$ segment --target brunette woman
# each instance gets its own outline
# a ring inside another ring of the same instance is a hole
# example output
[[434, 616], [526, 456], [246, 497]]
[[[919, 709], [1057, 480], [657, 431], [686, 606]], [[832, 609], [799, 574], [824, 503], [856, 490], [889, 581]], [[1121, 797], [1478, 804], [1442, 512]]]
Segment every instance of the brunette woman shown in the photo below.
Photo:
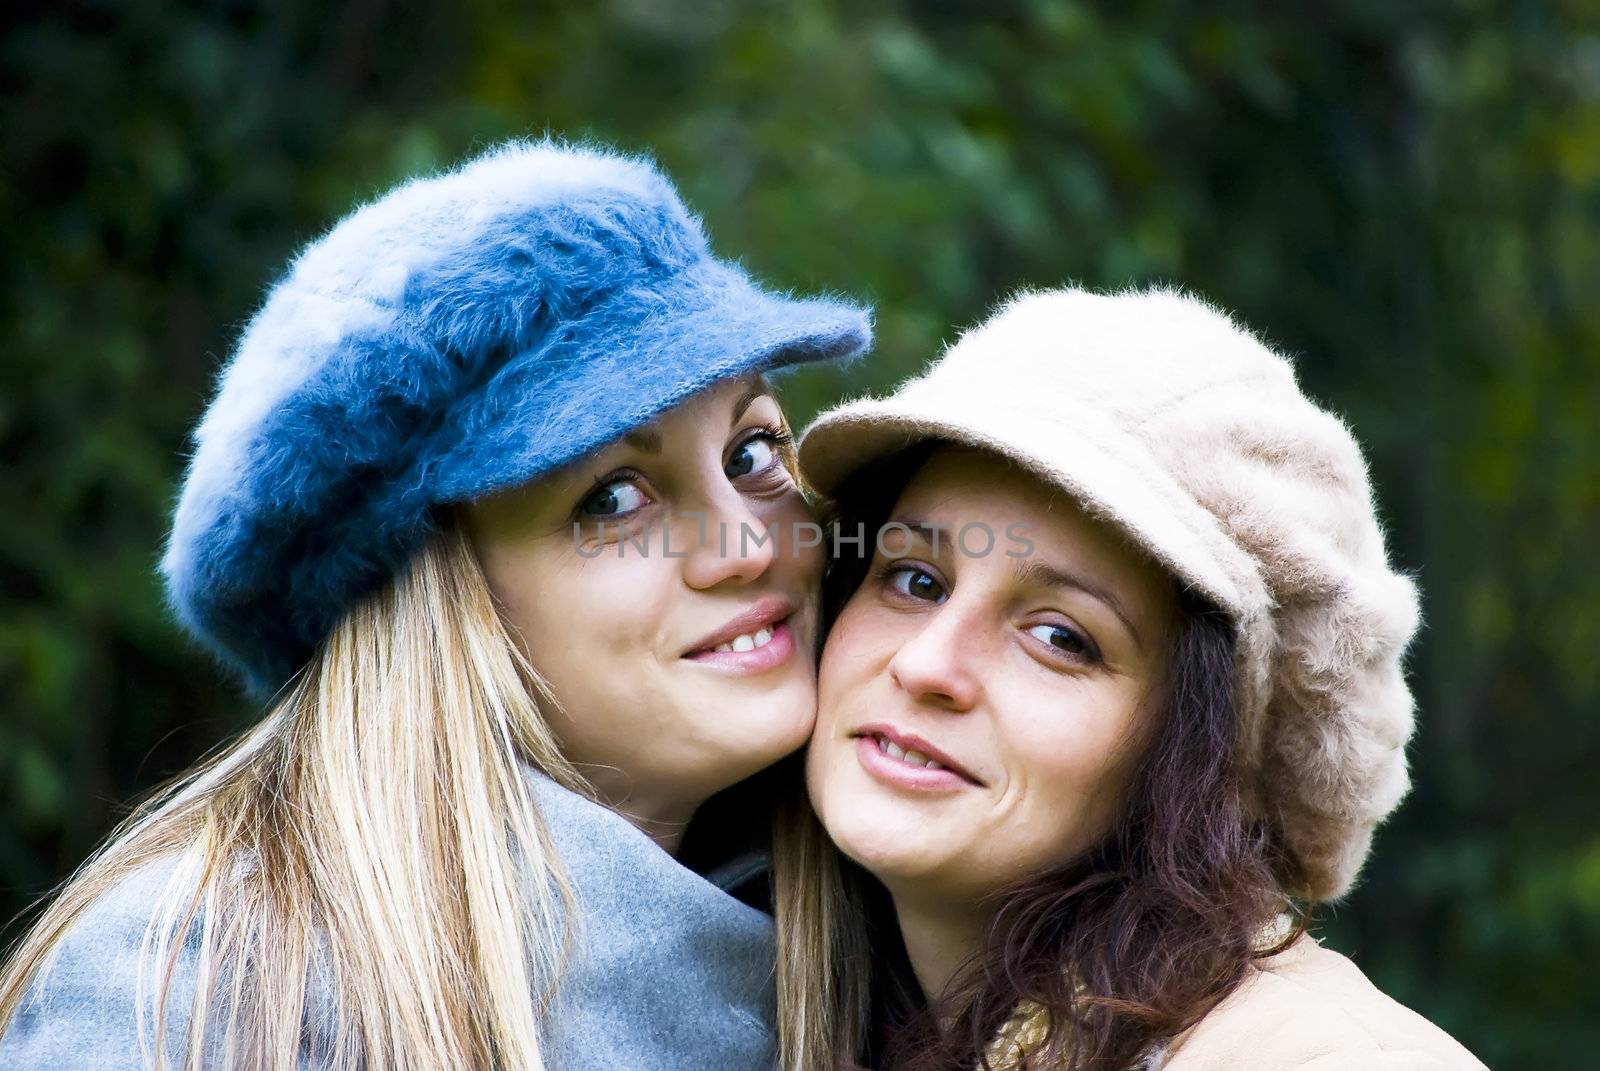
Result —
[[850, 403], [819, 418], [801, 446], [802, 472], [838, 502], [841, 557], [829, 581], [834, 617], [821, 662], [818, 724], [806, 759], [810, 801], [842, 859], [802, 823], [792, 835], [811, 865], [780, 873], [785, 991], [816, 995], [792, 1024], [791, 1065], [959, 1069], [1433, 1069], [1482, 1067], [1457, 1042], [1374, 987], [1353, 963], [1305, 933], [1306, 912], [1350, 889], [1377, 826], [1404, 795], [1412, 709], [1401, 660], [1418, 622], [1414, 584], [1389, 565], [1359, 448], [1342, 422], [1305, 399], [1288, 363], [1220, 312], [1177, 292], [1098, 295], [1075, 290], [1022, 296], [965, 336], [929, 371], [884, 400]]

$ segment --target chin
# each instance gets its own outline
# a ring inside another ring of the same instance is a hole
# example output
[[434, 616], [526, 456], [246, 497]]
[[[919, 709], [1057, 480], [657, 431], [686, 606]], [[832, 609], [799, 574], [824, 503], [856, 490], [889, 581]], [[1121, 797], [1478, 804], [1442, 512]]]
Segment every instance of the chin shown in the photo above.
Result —
[[845, 855], [885, 884], [924, 883], [937, 880], [943, 872], [942, 860], [935, 860], [901, 842], [889, 842], [881, 836], [867, 834], [856, 838], [836, 839], [836, 844]]
[[881, 880], [925, 880], [938, 874], [945, 865], [944, 850], [950, 846], [947, 838], [928, 839], [928, 825], [912, 816], [897, 815], [880, 801], [851, 794], [821, 809], [820, 814], [826, 831], [841, 852]]
[[800, 750], [810, 737], [815, 714], [814, 700], [809, 694], [795, 698], [779, 697], [753, 711], [748, 703], [730, 707], [702, 708], [701, 718], [709, 717], [726, 748], [724, 752], [729, 765], [744, 770], [734, 781], [751, 775]]

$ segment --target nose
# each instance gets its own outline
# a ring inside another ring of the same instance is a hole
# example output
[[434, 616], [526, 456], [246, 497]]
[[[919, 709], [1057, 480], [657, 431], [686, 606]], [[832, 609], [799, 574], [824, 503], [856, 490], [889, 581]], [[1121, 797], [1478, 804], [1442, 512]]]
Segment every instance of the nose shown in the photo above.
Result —
[[776, 539], [752, 510], [746, 498], [733, 486], [725, 484], [714, 494], [709, 496], [699, 517], [684, 517], [685, 541], [689, 548], [684, 559], [684, 580], [694, 589], [709, 589], [729, 581], [748, 583], [760, 578], [772, 564], [776, 551]]
[[967, 620], [948, 602], [924, 618], [920, 629], [906, 640], [890, 660], [889, 673], [897, 685], [917, 702], [952, 712], [967, 712], [976, 704], [980, 689], [974, 648], [979, 641], [978, 622]]

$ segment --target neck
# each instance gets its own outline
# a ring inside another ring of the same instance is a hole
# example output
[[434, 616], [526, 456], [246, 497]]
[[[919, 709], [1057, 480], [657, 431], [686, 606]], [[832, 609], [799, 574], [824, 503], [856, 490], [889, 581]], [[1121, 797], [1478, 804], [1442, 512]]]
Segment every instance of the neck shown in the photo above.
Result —
[[975, 910], [970, 901], [912, 896], [898, 890], [890, 890], [900, 931], [914, 973], [925, 998], [931, 1002], [941, 995], [960, 964], [979, 949], [988, 916]]
[[667, 853], [675, 857], [687, 825], [703, 800], [688, 801], [671, 793], [646, 791], [644, 786], [628, 778], [612, 767], [589, 777], [600, 802], [624, 817], [653, 840]]

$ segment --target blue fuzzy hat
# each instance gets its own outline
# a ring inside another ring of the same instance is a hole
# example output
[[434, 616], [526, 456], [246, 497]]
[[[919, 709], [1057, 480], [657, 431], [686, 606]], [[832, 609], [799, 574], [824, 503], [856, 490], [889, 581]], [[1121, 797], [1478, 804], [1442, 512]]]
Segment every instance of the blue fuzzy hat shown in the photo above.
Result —
[[245, 331], [202, 421], [162, 567], [171, 601], [182, 623], [261, 695], [276, 690], [301, 668], [351, 603], [393, 574], [424, 542], [437, 507], [525, 482], [601, 447], [717, 381], [753, 371], [858, 355], [870, 342], [869, 314], [851, 304], [774, 296], [711, 254], [699, 223], [652, 164], [601, 150], [515, 141], [439, 176], [411, 181], [352, 213], [298, 256]]

